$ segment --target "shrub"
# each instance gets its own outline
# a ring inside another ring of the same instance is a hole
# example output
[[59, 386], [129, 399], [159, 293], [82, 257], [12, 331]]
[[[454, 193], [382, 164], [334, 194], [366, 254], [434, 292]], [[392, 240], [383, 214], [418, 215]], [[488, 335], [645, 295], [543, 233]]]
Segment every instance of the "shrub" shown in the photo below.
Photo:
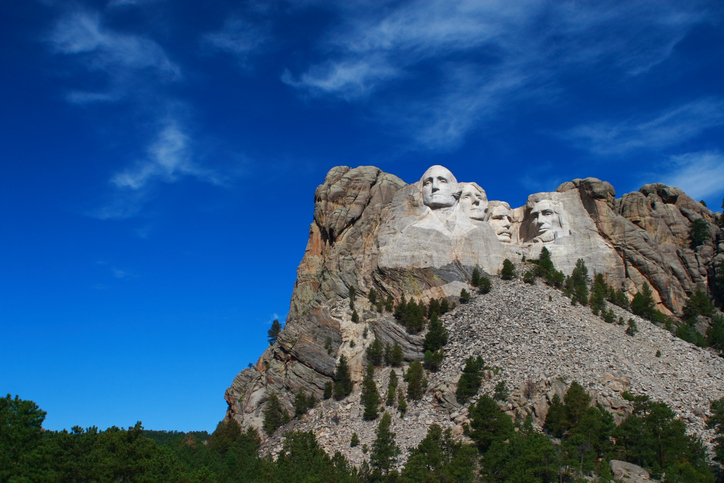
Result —
[[513, 279], [517, 276], [514, 264], [508, 259], [504, 259], [503, 266], [501, 270], [501, 278], [504, 280], [509, 280]]
[[470, 302], [471, 298], [471, 296], [469, 292], [466, 291], [468, 290], [462, 289], [460, 295], [460, 302], [464, 304]]
[[486, 294], [490, 292], [492, 288], [492, 283], [490, 279], [486, 276], [482, 276], [479, 281], [478, 286], [479, 290], [481, 294]]
[[356, 432], [354, 432], [351, 438], [350, 445], [350, 447], [355, 447], [359, 445], [360, 443], [359, 437], [358, 436]]
[[534, 271], [526, 271], [523, 277], [523, 281], [528, 284], [535, 284], [535, 276], [533, 272]]
[[626, 334], [630, 336], [634, 336], [638, 331], [637, 325], [636, 324], [634, 320], [630, 318], [628, 321], [628, 326], [626, 330]]

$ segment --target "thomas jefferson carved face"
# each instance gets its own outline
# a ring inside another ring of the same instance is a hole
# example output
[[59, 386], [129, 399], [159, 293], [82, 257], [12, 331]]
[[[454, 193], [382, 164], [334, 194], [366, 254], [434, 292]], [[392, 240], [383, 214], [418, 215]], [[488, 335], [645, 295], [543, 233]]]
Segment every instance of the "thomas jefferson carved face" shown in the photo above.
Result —
[[456, 196], [458, 189], [458, 183], [456, 179], [448, 169], [438, 165], [429, 168], [424, 174], [422, 178], [422, 195], [424, 204], [434, 210], [439, 208], [452, 207], [457, 201]]
[[461, 183], [460, 205], [463, 212], [472, 219], [476, 220], [483, 221], [488, 208], [488, 202], [486, 193], [475, 183]]
[[560, 234], [563, 230], [559, 210], [557, 204], [550, 200], [542, 200], [535, 203], [531, 211], [531, 215], [534, 221], [538, 233], [537, 238], [544, 242], [552, 241], [556, 238], [556, 234]]
[[504, 243], [510, 243], [512, 234], [511, 231], [512, 220], [510, 206], [506, 203], [501, 203], [490, 207], [490, 217], [488, 221], [493, 228], [499, 240]]

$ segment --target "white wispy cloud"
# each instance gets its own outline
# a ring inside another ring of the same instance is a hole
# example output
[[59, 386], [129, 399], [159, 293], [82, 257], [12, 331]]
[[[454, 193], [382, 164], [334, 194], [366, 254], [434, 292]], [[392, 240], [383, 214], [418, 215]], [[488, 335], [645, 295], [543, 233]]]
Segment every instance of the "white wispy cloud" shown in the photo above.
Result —
[[67, 97], [70, 102], [84, 103], [117, 101], [132, 92], [132, 88], [139, 83], [137, 77], [143, 75], [143, 84], [148, 82], [148, 74], [152, 73], [155, 81], [165, 82], [178, 80], [182, 77], [180, 67], [170, 60], [161, 46], [152, 39], [139, 35], [118, 32], [106, 27], [99, 12], [84, 10], [76, 10], [65, 15], [58, 21], [47, 39], [53, 52], [73, 57], [89, 72], [99, 72], [107, 75], [109, 83], [107, 92], [87, 92], [80, 90], [72, 91]]
[[246, 64], [247, 59], [249, 55], [259, 50], [269, 39], [269, 33], [266, 27], [237, 16], [231, 18], [226, 21], [220, 31], [208, 33], [202, 37], [202, 45], [231, 54], [237, 57], [242, 64]]
[[[546, 102], [559, 93], [557, 78], [577, 69], [599, 66], [616, 72], [618, 77], [641, 75], [669, 57], [674, 47], [694, 25], [706, 19], [695, 6], [672, 2], [588, 2], [524, 0], [515, 2], [496, 0], [482, 2], [475, 0], [417, 0], [371, 9], [363, 2], [356, 7], [347, 4], [339, 9], [340, 21], [319, 46], [325, 58], [296, 73], [286, 70], [281, 81], [299, 90], [317, 96], [335, 96], [349, 101], [364, 100], [372, 95], [384, 96], [388, 87], [397, 89], [395, 105], [377, 112], [380, 118], [410, 133], [417, 142], [428, 148], [447, 148], [456, 146], [470, 130], [490, 122], [520, 101]], [[426, 82], [429, 89], [418, 96], [397, 94], [405, 91], [405, 83]], [[466, 72], [464, 81], [457, 79], [449, 69]]]
[[704, 151], [672, 156], [670, 162], [662, 167], [668, 170], [659, 174], [667, 185], [678, 187], [696, 200], [716, 196], [724, 195], [724, 155], [717, 151]]
[[579, 147], [600, 155], [619, 155], [642, 149], [651, 149], [656, 150], [676, 145], [694, 138], [708, 128], [724, 125], [724, 99], [705, 98], [668, 109], [653, 115], [639, 117], [616, 123], [604, 122], [588, 124], [574, 128], [563, 133], [562, 137], [571, 141]]
[[191, 140], [179, 123], [173, 120], [168, 120], [162, 124], [155, 138], [147, 148], [145, 157], [136, 161], [133, 165], [113, 175], [110, 181], [112, 188], [111, 201], [101, 208], [89, 214], [100, 219], [124, 219], [138, 215], [145, 203], [155, 195], [155, 189], [159, 183], [175, 183], [187, 178], [216, 185], [223, 185], [229, 180], [228, 176], [216, 170], [201, 166], [194, 159], [194, 151]]

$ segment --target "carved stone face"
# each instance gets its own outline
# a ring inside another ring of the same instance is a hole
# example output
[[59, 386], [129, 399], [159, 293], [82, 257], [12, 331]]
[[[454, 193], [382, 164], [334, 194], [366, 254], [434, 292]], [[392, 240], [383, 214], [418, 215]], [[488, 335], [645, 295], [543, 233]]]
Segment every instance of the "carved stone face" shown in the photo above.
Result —
[[560, 214], [558, 210], [558, 206], [553, 202], [549, 200], [542, 200], [534, 204], [531, 214], [534, 221], [538, 233], [537, 238], [544, 242], [553, 241], [558, 233], [562, 232], [562, 226]]
[[461, 183], [460, 185], [462, 188], [459, 201], [462, 211], [470, 218], [476, 220], [483, 221], [488, 208], [488, 203], [487, 196], [483, 190], [476, 184], [472, 183]]
[[512, 220], [510, 207], [500, 204], [491, 208], [489, 222], [493, 228], [499, 240], [505, 243], [510, 243], [512, 234], [511, 231]]
[[456, 179], [448, 169], [438, 165], [435, 165], [428, 169], [424, 174], [422, 178], [422, 191], [423, 203], [432, 209], [436, 209], [453, 206], [457, 201], [455, 195], [458, 189], [458, 183]]

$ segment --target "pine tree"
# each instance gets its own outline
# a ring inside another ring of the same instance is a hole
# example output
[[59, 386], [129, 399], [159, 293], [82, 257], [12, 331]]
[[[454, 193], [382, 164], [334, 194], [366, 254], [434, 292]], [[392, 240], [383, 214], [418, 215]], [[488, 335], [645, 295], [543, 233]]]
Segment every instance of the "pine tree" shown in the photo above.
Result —
[[474, 395], [478, 392], [482, 381], [482, 370], [484, 366], [484, 360], [479, 356], [476, 358], [469, 356], [466, 361], [461, 377], [460, 377], [456, 391], [456, 396], [458, 403], [463, 404], [469, 400]]
[[470, 302], [471, 298], [470, 294], [467, 290], [463, 288], [461, 291], [460, 296], [460, 302], [463, 304]]
[[588, 286], [590, 282], [588, 275], [588, 270], [583, 259], [578, 259], [570, 277], [570, 291], [572, 295], [572, 303], [579, 303], [582, 305], [588, 305], [589, 291]]
[[400, 413], [401, 417], [403, 417], [406, 413], [408, 407], [406, 399], [404, 393], [401, 388], [398, 391], [398, 409]]
[[374, 305], [376, 303], [378, 294], [374, 287], [372, 287], [369, 292], [368, 295], [368, 299], [370, 303], [370, 304]]
[[434, 312], [430, 319], [429, 325], [429, 329], [425, 337], [423, 348], [426, 352], [428, 350], [434, 352], [438, 350], [447, 344], [449, 336], [448, 332], [438, 317]]
[[482, 395], [476, 404], [469, 407], [470, 423], [466, 428], [466, 433], [477, 445], [481, 452], [486, 452], [495, 441], [504, 441], [509, 438], [514, 434], [514, 426], [511, 418], [500, 409], [495, 401], [489, 395]]
[[294, 404], [295, 412], [295, 416], [298, 418], [302, 416], [306, 413], [309, 408], [309, 400], [306, 395], [305, 389], [300, 389], [295, 398]]
[[703, 219], [699, 218], [690, 223], [689, 228], [690, 232], [689, 239], [690, 237], [691, 248], [694, 249], [708, 241], [709, 241], [710, 237], [708, 223]]
[[634, 315], [638, 315], [648, 320], [653, 320], [656, 311], [655, 306], [656, 304], [650, 286], [645, 282], [641, 291], [634, 295], [634, 297], [630, 304], [631, 310]]
[[561, 401], [559, 395], [555, 394], [551, 402], [548, 412], [546, 416], [544, 428], [550, 432], [553, 436], [558, 438], [562, 437], [566, 429], [565, 407]]
[[367, 368], [365, 376], [362, 382], [362, 390], [361, 401], [364, 407], [364, 412], [363, 416], [365, 420], [373, 420], [377, 418], [378, 414], [378, 407], [380, 403], [380, 397], [378, 389], [374, 379], [374, 365], [370, 363]]
[[264, 411], [264, 417], [263, 428], [266, 433], [270, 435], [284, 424], [284, 420], [288, 418], [288, 414], [285, 419], [285, 410], [284, 412], [278, 397], [275, 393], [271, 393], [268, 397]]
[[384, 358], [384, 348], [379, 340], [380, 339], [375, 339], [366, 350], [367, 361], [377, 367], [382, 366]]
[[472, 273], [471, 284], [473, 287], [478, 287], [480, 282], [481, 276], [481, 274], [477, 266], [476, 266], [473, 271]]
[[271, 327], [268, 331], [268, 341], [270, 345], [274, 344], [277, 340], [279, 334], [282, 329], [281, 323], [276, 318], [272, 323]]
[[391, 430], [391, 417], [389, 413], [385, 411], [376, 431], [376, 438], [373, 444], [370, 460], [371, 465], [375, 472], [382, 475], [387, 474], [397, 461], [397, 457], [400, 453], [400, 449], [396, 444], [395, 439], [396, 435]]
[[341, 400], [348, 396], [353, 391], [353, 380], [352, 382], [346, 358], [343, 354], [336, 367], [334, 378], [334, 398], [337, 400]]
[[398, 367], [402, 365], [403, 360], [404, 356], [401, 345], [396, 341], [392, 349], [390, 360], [390, 365], [393, 367]]
[[326, 400], [331, 398], [333, 394], [333, 382], [331, 381], [327, 381], [324, 386], [323, 398]]
[[386, 406], [394, 406], [395, 397], [398, 386], [398, 378], [395, 370], [394, 369], [390, 371], [388, 386], [386, 401]]
[[355, 447], [359, 445], [360, 443], [359, 437], [358, 436], [356, 432], [354, 432], [351, 438], [350, 445], [350, 447]]
[[425, 377], [424, 373], [424, 369], [422, 365], [419, 361], [412, 361], [407, 372], [404, 377], [406, 382], [408, 383], [407, 392], [408, 399], [417, 400], [421, 399], [424, 391], [424, 387], [423, 381]]
[[486, 294], [490, 292], [492, 288], [492, 283], [490, 279], [486, 276], [482, 276], [479, 280], [478, 286], [480, 294]]
[[516, 272], [514, 264], [508, 259], [504, 259], [503, 266], [501, 272], [501, 278], [504, 280], [510, 280], [516, 278]]

